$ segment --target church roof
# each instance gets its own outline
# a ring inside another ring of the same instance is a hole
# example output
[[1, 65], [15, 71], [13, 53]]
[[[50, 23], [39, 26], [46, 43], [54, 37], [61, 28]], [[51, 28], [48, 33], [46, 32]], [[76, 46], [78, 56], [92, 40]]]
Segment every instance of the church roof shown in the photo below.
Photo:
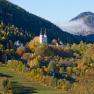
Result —
[[33, 41], [39, 43], [40, 42], [40, 38], [41, 37], [37, 36], [35, 37], [34, 37]]

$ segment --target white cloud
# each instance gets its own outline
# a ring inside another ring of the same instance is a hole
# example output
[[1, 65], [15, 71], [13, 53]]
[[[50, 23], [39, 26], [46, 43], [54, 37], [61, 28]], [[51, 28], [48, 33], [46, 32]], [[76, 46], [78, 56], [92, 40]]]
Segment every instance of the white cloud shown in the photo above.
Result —
[[83, 19], [79, 19], [79, 20], [72, 21], [61, 24], [59, 24], [59, 27], [63, 30], [73, 34], [82, 34], [82, 35], [86, 32], [94, 33], [94, 28], [92, 28], [88, 26], [84, 23]]

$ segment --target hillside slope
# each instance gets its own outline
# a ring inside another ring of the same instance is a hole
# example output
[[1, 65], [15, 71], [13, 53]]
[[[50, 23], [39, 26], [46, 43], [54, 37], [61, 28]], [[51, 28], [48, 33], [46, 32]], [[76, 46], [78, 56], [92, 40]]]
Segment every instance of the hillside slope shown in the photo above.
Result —
[[18, 6], [13, 4], [8, 1], [4, 0], [0, 0], [0, 20], [2, 21], [6, 24], [12, 24], [27, 31], [31, 31], [33, 36], [38, 35], [39, 35], [40, 31], [41, 28], [45, 29], [46, 27], [47, 31], [47, 34], [49, 38], [48, 39], [48, 40], [50, 43], [53, 38], [58, 38], [62, 40], [62, 41], [66, 43], [67, 42], [71, 42], [69, 43], [75, 42], [79, 42], [79, 38], [63, 31], [57, 27], [57, 26], [46, 20], [33, 14], [31, 14], [23, 9], [19, 7]]
[[68, 22], [64, 24], [60, 24], [62, 25], [60, 27], [64, 30], [68, 32], [73, 34], [87, 36], [93, 34], [94, 34], [94, 13], [90, 12], [83, 12], [81, 13], [77, 16], [72, 19]]

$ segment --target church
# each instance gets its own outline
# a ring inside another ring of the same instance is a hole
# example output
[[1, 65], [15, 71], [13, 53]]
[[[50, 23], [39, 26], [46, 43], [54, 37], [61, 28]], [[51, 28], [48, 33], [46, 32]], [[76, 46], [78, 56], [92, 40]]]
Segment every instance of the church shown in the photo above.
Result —
[[[48, 38], [46, 33], [46, 29], [43, 31], [41, 28], [40, 35], [39, 36], [35, 36], [33, 40], [36, 44], [37, 43], [48, 45], [48, 41], [47, 40]], [[63, 47], [64, 46], [63, 42], [59, 39], [53, 39], [50, 45], [53, 45]]]
[[48, 41], [47, 43], [47, 38], [46, 29], [43, 31], [41, 28], [40, 35], [35, 37], [34, 37], [33, 41], [41, 44], [46, 44], [47, 46]]

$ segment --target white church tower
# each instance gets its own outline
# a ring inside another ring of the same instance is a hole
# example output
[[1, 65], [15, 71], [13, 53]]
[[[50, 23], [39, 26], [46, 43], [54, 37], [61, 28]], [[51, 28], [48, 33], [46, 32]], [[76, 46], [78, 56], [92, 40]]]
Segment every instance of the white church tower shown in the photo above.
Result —
[[40, 43], [42, 44], [46, 44], [47, 46], [47, 40], [46, 29], [45, 30], [43, 33], [41, 28], [40, 37]]

